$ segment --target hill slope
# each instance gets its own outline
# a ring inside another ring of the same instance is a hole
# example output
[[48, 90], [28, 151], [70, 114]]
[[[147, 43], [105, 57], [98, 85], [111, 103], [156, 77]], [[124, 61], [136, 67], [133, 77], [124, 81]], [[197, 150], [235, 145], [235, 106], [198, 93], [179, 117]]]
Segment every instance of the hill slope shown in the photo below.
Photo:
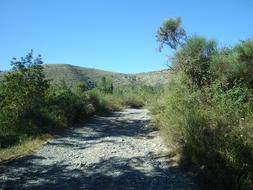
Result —
[[[102, 77], [106, 77], [111, 78], [113, 82], [116, 86], [120, 85], [137, 84], [144, 84], [149, 85], [166, 84], [170, 81], [171, 75], [170, 71], [166, 70], [134, 74], [127, 74], [111, 72], [97, 69], [83, 67], [75, 66], [67, 64], [48, 64], [44, 65], [44, 73], [48, 79], [52, 80], [52, 83], [60, 83], [64, 81], [67, 85], [71, 85], [81, 83], [90, 80], [96, 82], [100, 81]], [[0, 73], [0, 77], [1, 79], [5, 72]]]

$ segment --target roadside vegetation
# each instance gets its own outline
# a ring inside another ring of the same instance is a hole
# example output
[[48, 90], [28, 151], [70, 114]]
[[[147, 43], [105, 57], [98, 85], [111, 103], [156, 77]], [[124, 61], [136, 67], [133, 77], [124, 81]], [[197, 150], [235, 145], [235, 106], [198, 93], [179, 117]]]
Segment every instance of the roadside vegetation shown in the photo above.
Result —
[[161, 92], [162, 87], [157, 88], [145, 85], [127, 85], [114, 87], [112, 80], [108, 77], [101, 77], [97, 83], [89, 81], [70, 86], [63, 82], [59, 84], [54, 84], [47, 80], [43, 71], [44, 67], [42, 66], [43, 62], [40, 55], [35, 59], [32, 51], [20, 60], [14, 58], [11, 63], [12, 68], [4, 77], [0, 84], [0, 161], [6, 160], [15, 157], [26, 154], [37, 148], [48, 138], [52, 138], [53, 134], [84, 120], [95, 114], [102, 114], [128, 107], [135, 108], [140, 108], [148, 101], [151, 93]]
[[160, 129], [165, 141], [180, 157], [180, 164], [191, 171], [198, 181], [202, 189], [229, 189], [233, 190], [246, 189], [253, 189], [253, 71], [253, 39], [241, 41], [233, 47], [219, 47], [215, 40], [210, 40], [198, 35], [189, 36], [182, 27], [180, 18], [166, 20], [158, 30], [157, 39], [160, 51], [167, 46], [173, 49], [174, 53], [171, 59], [170, 73], [173, 73], [173, 78], [167, 87], [161, 86], [150, 86], [141, 84], [119, 85], [115, 87], [110, 77], [101, 77], [98, 82], [88, 81], [69, 86], [64, 81], [59, 84], [51, 83], [44, 75], [41, 55], [34, 59], [32, 51], [25, 57], [18, 60], [13, 58], [11, 71], [5, 74], [0, 84], [0, 162], [7, 159], [26, 154], [38, 147], [48, 138], [52, 138], [53, 134], [88, 118], [95, 114], [102, 114], [128, 107], [135, 108], [140, 108], [146, 105], [150, 107], [152, 113], [154, 125]]
[[174, 148], [174, 151], [181, 155], [181, 164], [194, 171], [201, 186], [201, 189], [253, 189], [253, 76], [253, 39], [242, 41], [233, 47], [218, 47], [216, 41], [207, 39], [201, 36], [194, 35], [189, 37], [182, 27], [180, 18], [166, 20], [158, 31], [157, 38], [161, 50], [165, 44], [174, 50], [174, 54], [171, 60], [172, 62], [171, 69], [174, 74], [172, 81], [166, 91], [153, 104], [152, 112], [154, 116], [154, 121], [161, 130], [162, 134], [169, 146]]

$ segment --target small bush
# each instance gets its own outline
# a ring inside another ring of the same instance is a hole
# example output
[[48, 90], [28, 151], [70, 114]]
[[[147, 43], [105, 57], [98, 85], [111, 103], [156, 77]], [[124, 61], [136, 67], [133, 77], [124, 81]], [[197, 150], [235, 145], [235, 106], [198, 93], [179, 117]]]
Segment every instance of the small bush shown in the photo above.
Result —
[[121, 109], [121, 105], [118, 99], [112, 94], [108, 94], [100, 91], [100, 90], [95, 89], [89, 92], [89, 99], [92, 104], [94, 107], [96, 112], [98, 113], [109, 112], [119, 110]]
[[123, 104], [128, 107], [133, 108], [137, 108], [135, 109], [141, 108], [143, 107], [145, 103], [144, 102], [140, 97], [136, 96], [128, 96], [123, 99]]

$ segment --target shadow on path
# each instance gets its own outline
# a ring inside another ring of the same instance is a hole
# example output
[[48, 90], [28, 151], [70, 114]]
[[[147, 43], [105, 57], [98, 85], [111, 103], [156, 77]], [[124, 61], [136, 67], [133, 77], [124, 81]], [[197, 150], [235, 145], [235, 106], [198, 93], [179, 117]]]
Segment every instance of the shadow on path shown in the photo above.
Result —
[[[144, 190], [189, 189], [193, 189], [193, 185], [189, 179], [176, 167], [169, 167], [170, 164], [168, 160], [164, 163], [157, 161], [163, 159], [164, 155], [157, 154], [151, 151], [143, 156], [129, 156], [128, 158], [118, 155], [102, 158], [97, 162], [88, 165], [82, 164], [75, 166], [76, 163], [70, 163], [63, 160], [47, 162], [53, 158], [36, 154], [16, 160], [8, 164], [0, 173], [0, 189], [29, 189], [75, 189], [104, 190]], [[45, 146], [54, 146], [62, 148], [69, 148], [73, 151], [79, 151], [83, 149], [89, 148], [100, 143], [121, 143], [112, 139], [108, 139], [104, 137], [118, 137], [122, 138], [126, 137], [141, 138], [152, 138], [152, 129], [144, 127], [148, 119], [140, 119], [133, 117], [133, 119], [123, 119], [121, 112], [103, 117], [96, 117], [77, 129], [67, 129], [64, 133], [59, 135], [56, 139], [50, 142]], [[132, 115], [136, 114], [133, 110]]]

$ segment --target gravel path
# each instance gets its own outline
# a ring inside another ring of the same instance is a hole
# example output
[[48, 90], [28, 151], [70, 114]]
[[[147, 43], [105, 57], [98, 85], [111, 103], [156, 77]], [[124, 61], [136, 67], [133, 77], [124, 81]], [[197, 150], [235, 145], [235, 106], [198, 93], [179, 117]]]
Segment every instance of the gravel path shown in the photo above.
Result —
[[131, 190], [140, 189], [149, 190], [153, 189], [157, 190], [174, 189], [194, 189], [190, 179], [185, 176], [172, 162], [169, 158], [168, 153], [157, 131], [151, 129], [145, 125], [149, 120], [148, 110], [144, 109], [128, 109], [123, 112], [116, 112], [108, 116], [104, 117], [99, 116], [95, 117], [88, 122], [82, 124], [78, 127], [68, 129], [53, 140], [48, 142], [44, 147], [32, 155], [18, 160], [8, 164], [5, 168], [1, 168], [0, 175], [0, 189], [57, 189], [61, 190], [74, 189], [87, 189], [116, 190], [127, 189]]

